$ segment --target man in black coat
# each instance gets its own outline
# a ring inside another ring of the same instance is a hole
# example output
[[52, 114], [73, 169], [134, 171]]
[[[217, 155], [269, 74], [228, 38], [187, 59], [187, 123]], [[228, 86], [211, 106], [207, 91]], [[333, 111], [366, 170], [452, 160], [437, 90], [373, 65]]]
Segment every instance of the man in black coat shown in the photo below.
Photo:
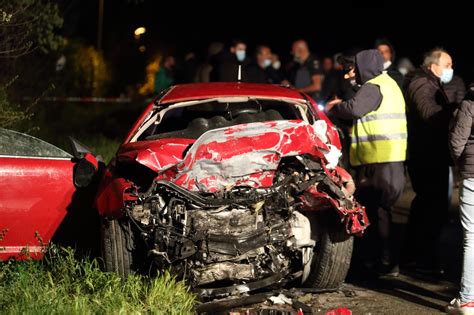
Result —
[[320, 93], [321, 91], [323, 78], [319, 60], [312, 55], [309, 49], [307, 42], [303, 40], [296, 40], [292, 46], [292, 53], [294, 58], [294, 62], [290, 63], [289, 67], [288, 67], [290, 83], [299, 91], [307, 94], [319, 103], [320, 100]]
[[448, 83], [443, 85], [445, 91], [447, 96], [450, 103], [458, 103], [460, 104], [464, 98], [466, 93], [466, 87], [463, 79], [459, 76], [455, 74], [454, 73], [452, 80]]
[[402, 88], [403, 84], [404, 77], [395, 65], [395, 51], [393, 46], [388, 40], [384, 39], [380, 39], [375, 42], [375, 47], [382, 55], [384, 59], [384, 69], [390, 77], [396, 81], [400, 88]]
[[247, 60], [246, 51], [247, 47], [246, 43], [240, 40], [234, 40], [228, 50], [224, 50], [216, 57], [214, 61], [213, 68], [210, 75], [211, 81], [226, 82], [233, 82], [238, 81], [238, 70], [241, 65], [241, 80], [245, 82]]
[[412, 245], [411, 252], [419, 270], [437, 273], [442, 270], [436, 255], [436, 248], [441, 230], [448, 217], [449, 202], [448, 197], [450, 157], [448, 147], [448, 126], [456, 106], [450, 102], [442, 86], [450, 81], [453, 73], [451, 56], [445, 51], [437, 48], [427, 54], [421, 67], [417, 69], [408, 85], [408, 89], [406, 93], [407, 107], [408, 137], [408, 169], [414, 191], [416, 195], [412, 202], [411, 207], [408, 236], [408, 243]]
[[249, 65], [246, 69], [246, 75], [245, 82], [257, 83], [261, 83], [278, 84], [284, 80], [272, 66], [272, 53], [271, 49], [267, 46], [263, 45], [259, 45], [256, 50], [255, 61]]

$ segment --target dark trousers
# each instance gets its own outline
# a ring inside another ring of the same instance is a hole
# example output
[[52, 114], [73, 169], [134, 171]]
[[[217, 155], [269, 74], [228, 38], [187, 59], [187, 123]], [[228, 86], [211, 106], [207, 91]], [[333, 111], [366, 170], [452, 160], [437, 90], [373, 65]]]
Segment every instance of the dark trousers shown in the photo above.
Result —
[[415, 259], [418, 267], [426, 268], [437, 268], [439, 260], [436, 249], [438, 244], [441, 231], [444, 225], [448, 221], [449, 199], [449, 167], [447, 162], [443, 163], [441, 162], [434, 165], [427, 165], [427, 163], [414, 163], [408, 163], [408, 170], [413, 189], [416, 195], [411, 204], [410, 215], [407, 234], [407, 259], [411, 260]]
[[377, 261], [387, 264], [398, 264], [398, 256], [400, 240], [391, 232], [393, 225], [391, 218], [391, 212], [393, 206], [401, 195], [403, 191], [405, 183], [405, 167], [403, 162], [394, 162], [390, 163], [381, 163], [365, 165], [361, 166], [356, 169], [356, 191], [355, 195], [358, 201], [366, 207], [366, 211], [371, 225], [367, 229], [364, 235], [356, 245], [356, 251], [355, 255], [366, 261]]

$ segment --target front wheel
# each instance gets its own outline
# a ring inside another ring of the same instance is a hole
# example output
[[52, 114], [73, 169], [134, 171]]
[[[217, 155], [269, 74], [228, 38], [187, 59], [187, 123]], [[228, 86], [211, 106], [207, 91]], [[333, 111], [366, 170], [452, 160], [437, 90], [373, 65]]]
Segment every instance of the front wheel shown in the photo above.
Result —
[[129, 222], [125, 220], [109, 219], [103, 219], [101, 234], [102, 255], [104, 262], [104, 267], [105, 271], [117, 273], [121, 278], [126, 278], [136, 270], [137, 259], [135, 238]]
[[348, 234], [345, 230], [343, 225], [337, 220], [336, 216], [330, 216], [328, 212], [318, 219], [322, 219], [317, 226], [321, 227], [321, 232], [319, 240], [315, 247], [310, 274], [305, 282], [306, 286], [315, 288], [326, 289], [334, 289], [338, 288], [343, 284], [350, 266], [353, 247], [353, 236]]

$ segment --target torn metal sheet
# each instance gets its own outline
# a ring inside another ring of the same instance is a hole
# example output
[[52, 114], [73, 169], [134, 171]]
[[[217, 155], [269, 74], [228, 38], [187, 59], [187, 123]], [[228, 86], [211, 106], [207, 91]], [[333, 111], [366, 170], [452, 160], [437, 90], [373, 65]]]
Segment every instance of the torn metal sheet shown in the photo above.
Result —
[[232, 127], [208, 131], [195, 142], [189, 150], [182, 164], [178, 166], [179, 171], [175, 183], [194, 191], [204, 191], [213, 192], [237, 185], [248, 185], [252, 187], [270, 187], [273, 181], [274, 172], [278, 167], [280, 161], [283, 157], [307, 154], [324, 159], [323, 150], [329, 151], [328, 146], [317, 137], [312, 126], [302, 121], [273, 121], [269, 122], [245, 124]]

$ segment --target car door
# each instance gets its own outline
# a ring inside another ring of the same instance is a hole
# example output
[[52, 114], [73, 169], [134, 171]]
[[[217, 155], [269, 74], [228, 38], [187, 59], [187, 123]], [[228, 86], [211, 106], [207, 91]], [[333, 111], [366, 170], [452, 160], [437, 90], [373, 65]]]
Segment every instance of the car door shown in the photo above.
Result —
[[0, 128], [0, 260], [12, 258], [24, 258], [29, 256], [33, 258], [41, 258], [43, 249], [49, 242], [66, 215], [76, 189], [73, 182], [73, 169], [75, 164], [72, 155], [50, 144], [32, 136]]

